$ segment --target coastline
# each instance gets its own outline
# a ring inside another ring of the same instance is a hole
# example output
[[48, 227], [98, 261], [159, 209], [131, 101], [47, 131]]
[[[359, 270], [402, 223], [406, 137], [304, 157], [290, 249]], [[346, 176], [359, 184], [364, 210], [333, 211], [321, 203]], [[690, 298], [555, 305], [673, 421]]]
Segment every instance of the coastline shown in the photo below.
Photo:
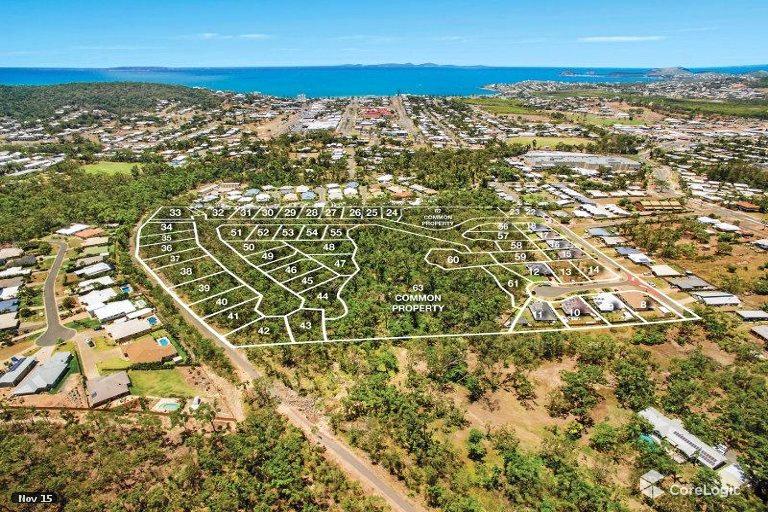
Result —
[[[395, 95], [400, 93], [442, 96], [466, 96], [490, 94], [489, 85], [517, 83], [531, 80], [567, 83], [607, 83], [618, 84], [655, 82], [668, 77], [650, 76], [653, 69], [645, 68], [517, 67], [414, 65], [388, 64], [371, 66], [359, 65], [288, 67], [205, 68], [132, 67], [104, 68], [0, 68], [0, 85], [52, 85], [89, 82], [142, 82], [178, 85], [239, 93], [259, 93], [280, 97], [294, 97], [302, 94], [310, 98]], [[710, 73], [739, 74], [768, 70], [768, 65], [715, 68], [691, 68], [694, 74]]]

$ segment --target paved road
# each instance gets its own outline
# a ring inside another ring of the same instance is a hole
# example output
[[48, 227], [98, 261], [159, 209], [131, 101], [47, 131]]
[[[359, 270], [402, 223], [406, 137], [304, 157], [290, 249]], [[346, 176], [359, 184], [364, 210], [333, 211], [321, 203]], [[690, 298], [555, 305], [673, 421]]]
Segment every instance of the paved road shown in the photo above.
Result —
[[68, 340], [76, 334], [76, 330], [65, 327], [61, 324], [55, 294], [55, 288], [58, 272], [63, 262], [68, 247], [66, 243], [61, 241], [57, 255], [48, 275], [44, 285], [44, 295], [45, 313], [47, 324], [47, 328], [44, 334], [38, 339], [37, 343], [42, 346], [48, 346], [55, 345], [58, 339]]
[[415, 125], [412, 119], [408, 115], [405, 109], [402, 96], [397, 96], [392, 99], [392, 105], [398, 117], [398, 124], [404, 129], [410, 133], [416, 143], [424, 143], [423, 137], [419, 129]]
[[715, 212], [726, 221], [732, 219], [736, 219], [740, 221], [740, 226], [748, 228], [761, 233], [767, 231], [768, 225], [763, 220], [763, 215], [758, 213], [752, 214], [745, 212], [730, 209], [717, 204], [712, 203], [696, 198], [689, 199], [689, 204], [698, 208], [699, 212]]

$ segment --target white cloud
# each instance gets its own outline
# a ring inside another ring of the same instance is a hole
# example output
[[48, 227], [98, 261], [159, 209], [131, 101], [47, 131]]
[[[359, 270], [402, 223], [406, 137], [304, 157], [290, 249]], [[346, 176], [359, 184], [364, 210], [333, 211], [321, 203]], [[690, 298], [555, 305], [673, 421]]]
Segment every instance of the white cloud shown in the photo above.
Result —
[[578, 42], [589, 43], [620, 43], [643, 42], [660, 41], [666, 39], [666, 36], [653, 35], [651, 36], [638, 36], [621, 35], [617, 36], [597, 36], [581, 37], [577, 39]]
[[233, 36], [228, 36], [213, 32], [204, 32], [206, 33], [202, 33], [195, 35], [199, 39], [205, 40], [224, 39], [229, 39]]
[[239, 38], [243, 39], [252, 40], [264, 40], [269, 39], [272, 37], [268, 34], [258, 33], [249, 33], [247, 34], [243, 34], [239, 35]]

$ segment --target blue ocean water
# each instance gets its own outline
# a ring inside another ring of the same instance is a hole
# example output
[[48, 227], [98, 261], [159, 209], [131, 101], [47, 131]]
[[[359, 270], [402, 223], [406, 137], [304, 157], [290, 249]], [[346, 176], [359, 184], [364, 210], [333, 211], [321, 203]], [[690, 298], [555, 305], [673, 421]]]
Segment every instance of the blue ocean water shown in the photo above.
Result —
[[[491, 83], [510, 83], [528, 80], [553, 80], [567, 82], [633, 82], [654, 80], [645, 76], [648, 69], [590, 68], [409, 66], [397, 66], [262, 67], [236, 68], [112, 68], [108, 69], [40, 68], [0, 68], [0, 85], [44, 85], [77, 82], [106, 82], [125, 81], [175, 84], [238, 92], [259, 92], [276, 96], [291, 97], [302, 93], [309, 97], [388, 95], [400, 93], [439, 95], [467, 95], [488, 93], [481, 87]], [[694, 71], [715, 71], [727, 73], [740, 73], [768, 69], [768, 66], [745, 66], [741, 67], [696, 69]]]

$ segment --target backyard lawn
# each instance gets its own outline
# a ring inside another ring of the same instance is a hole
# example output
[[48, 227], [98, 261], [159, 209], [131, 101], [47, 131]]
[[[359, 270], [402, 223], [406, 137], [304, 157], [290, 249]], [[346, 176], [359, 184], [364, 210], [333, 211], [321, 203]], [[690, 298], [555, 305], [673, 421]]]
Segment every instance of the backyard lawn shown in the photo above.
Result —
[[84, 319], [74, 320], [66, 323], [65, 326], [76, 330], [81, 331], [89, 329], [95, 329], [99, 327], [100, 323], [97, 319], [89, 318], [82, 318]]
[[117, 162], [101, 161], [96, 163], [83, 165], [81, 168], [87, 173], [96, 174], [107, 174], [111, 175], [120, 174], [129, 174], [133, 166], [139, 165], [135, 163], [125, 162]]
[[96, 367], [100, 374], [107, 373], [115, 371], [124, 370], [128, 369], [132, 364], [131, 362], [120, 357], [113, 357], [96, 363]]
[[83, 252], [83, 256], [93, 256], [102, 254], [109, 251], [109, 246], [93, 246], [91, 247], [87, 247]]
[[96, 337], [93, 339], [94, 345], [95, 350], [100, 351], [105, 351], [113, 349], [117, 346], [116, 342], [106, 337]]
[[131, 370], [128, 372], [131, 380], [131, 391], [132, 395], [158, 397], [174, 397], [191, 398], [197, 394], [196, 390], [185, 382], [184, 378], [178, 370], [174, 369], [146, 370]]

